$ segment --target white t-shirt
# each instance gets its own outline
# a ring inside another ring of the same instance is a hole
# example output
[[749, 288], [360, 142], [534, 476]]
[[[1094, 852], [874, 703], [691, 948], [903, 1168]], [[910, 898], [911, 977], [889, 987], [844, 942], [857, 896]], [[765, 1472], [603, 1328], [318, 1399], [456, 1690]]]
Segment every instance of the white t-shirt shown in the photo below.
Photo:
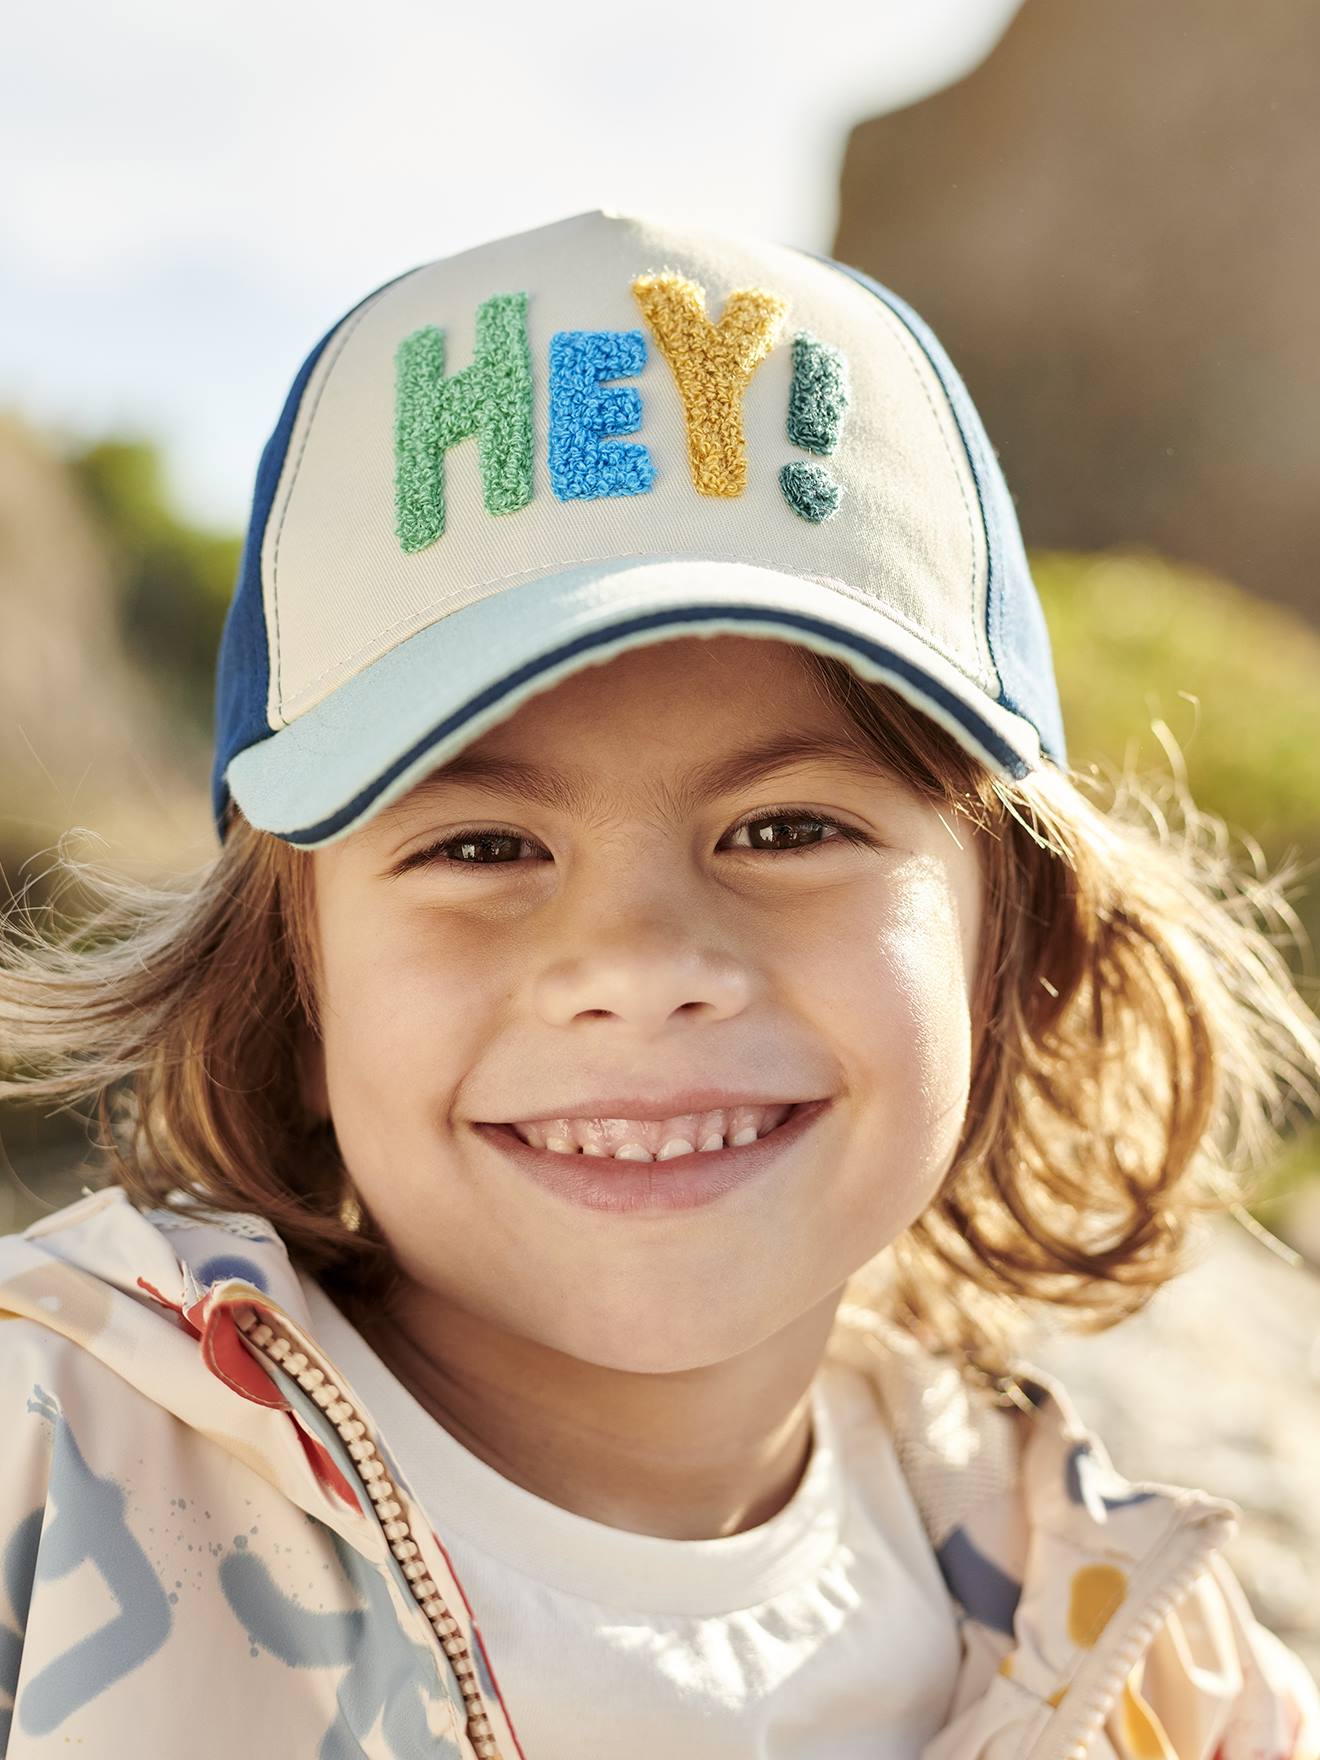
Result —
[[682, 1542], [618, 1529], [563, 1509], [508, 1480], [453, 1438], [391, 1373], [313, 1279], [303, 1276], [314, 1333], [376, 1416], [399, 1466], [434, 1523], [469, 1599], [526, 1760], [872, 1760], [913, 1760], [946, 1722], [961, 1654], [957, 1618], [873, 1394], [860, 1372], [827, 1358], [812, 1385], [813, 1448], [806, 1470], [791, 1500], [766, 1523], [732, 1536]]

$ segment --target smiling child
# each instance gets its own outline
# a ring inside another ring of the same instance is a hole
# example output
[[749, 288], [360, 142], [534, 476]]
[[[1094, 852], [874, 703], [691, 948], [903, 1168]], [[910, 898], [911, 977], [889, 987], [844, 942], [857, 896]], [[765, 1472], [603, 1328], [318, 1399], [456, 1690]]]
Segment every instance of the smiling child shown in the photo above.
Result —
[[247, 544], [218, 662], [213, 861], [187, 885], [142, 889], [104, 875], [101, 910], [76, 937], [15, 931], [0, 963], [7, 1097], [99, 1104], [100, 1186], [0, 1246], [6, 1472], [0, 1494], [9, 1760], [83, 1748], [100, 1756], [274, 1754], [527, 1760], [1318, 1760], [1320, 1695], [1296, 1655], [1256, 1619], [1223, 1553], [1242, 1511], [1199, 1488], [1126, 1481], [1061, 1386], [1020, 1351], [1036, 1320], [1116, 1325], [1178, 1272], [1195, 1219], [1233, 1201], [1273, 1150], [1283, 1106], [1311, 1099], [1320, 1035], [1268, 933], [1278, 885], [1089, 796], [1068, 763], [1047, 632], [1000, 467], [965, 389], [931, 332], [900, 299], [852, 269], [781, 247], [594, 212], [422, 266], [384, 285], [336, 324], [301, 368], [259, 468]]

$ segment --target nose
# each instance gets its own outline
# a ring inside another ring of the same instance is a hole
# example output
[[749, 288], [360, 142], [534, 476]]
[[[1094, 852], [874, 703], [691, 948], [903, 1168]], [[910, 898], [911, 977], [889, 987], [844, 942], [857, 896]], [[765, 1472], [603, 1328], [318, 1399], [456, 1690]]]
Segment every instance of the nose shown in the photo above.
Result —
[[656, 927], [594, 938], [587, 950], [557, 959], [539, 974], [535, 986], [536, 1011], [550, 1024], [562, 1026], [580, 1018], [616, 1018], [644, 1032], [658, 1032], [676, 1015], [684, 1013], [706, 1021], [728, 1018], [746, 1007], [754, 984], [745, 964], [722, 950], [701, 949], [676, 925], [671, 931]]

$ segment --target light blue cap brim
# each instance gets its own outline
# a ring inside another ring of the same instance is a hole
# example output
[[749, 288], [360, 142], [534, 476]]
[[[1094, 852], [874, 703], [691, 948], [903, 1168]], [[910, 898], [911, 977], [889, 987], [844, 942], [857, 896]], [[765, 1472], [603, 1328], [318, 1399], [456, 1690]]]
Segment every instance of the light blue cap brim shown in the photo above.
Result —
[[283, 728], [235, 755], [225, 774], [229, 792], [250, 823], [300, 847], [317, 848], [345, 837], [535, 695], [580, 669], [626, 651], [683, 635], [726, 634], [784, 640], [845, 661], [863, 678], [887, 685], [940, 725], [996, 774], [1020, 778], [1045, 762], [1033, 724], [992, 699], [978, 682], [919, 635], [847, 586], [719, 559], [637, 557], [567, 570], [502, 589], [431, 624], [389, 650]]

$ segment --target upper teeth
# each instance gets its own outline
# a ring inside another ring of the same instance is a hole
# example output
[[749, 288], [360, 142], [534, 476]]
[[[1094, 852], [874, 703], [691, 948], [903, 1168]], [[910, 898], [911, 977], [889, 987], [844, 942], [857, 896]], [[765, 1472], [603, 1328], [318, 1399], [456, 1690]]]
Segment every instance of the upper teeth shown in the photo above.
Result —
[[665, 1160], [675, 1156], [750, 1143], [782, 1123], [793, 1109], [793, 1103], [770, 1106], [742, 1106], [654, 1121], [562, 1118], [519, 1122], [511, 1125], [518, 1135], [532, 1146], [557, 1152], [639, 1160]]

